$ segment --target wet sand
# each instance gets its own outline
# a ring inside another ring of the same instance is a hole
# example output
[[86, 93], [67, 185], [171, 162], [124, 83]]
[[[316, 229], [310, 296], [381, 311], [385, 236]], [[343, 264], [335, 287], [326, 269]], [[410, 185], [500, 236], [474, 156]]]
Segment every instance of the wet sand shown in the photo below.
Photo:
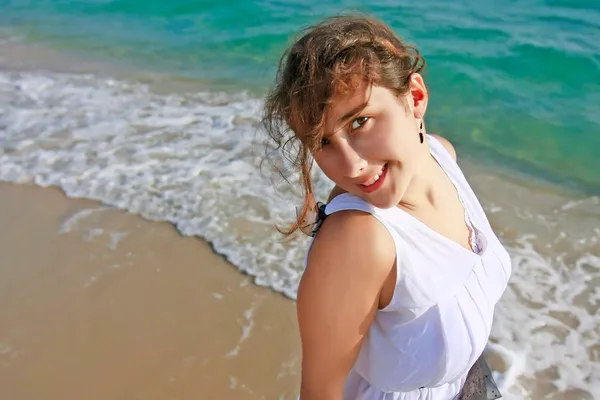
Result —
[[0, 188], [0, 305], [0, 386], [3, 398], [15, 400], [44, 399], [90, 399], [295, 399], [298, 393], [300, 350], [293, 302], [281, 295], [257, 286], [212, 251], [209, 245], [197, 238], [181, 237], [170, 224], [148, 221], [93, 201], [67, 199], [59, 189], [1, 183]]

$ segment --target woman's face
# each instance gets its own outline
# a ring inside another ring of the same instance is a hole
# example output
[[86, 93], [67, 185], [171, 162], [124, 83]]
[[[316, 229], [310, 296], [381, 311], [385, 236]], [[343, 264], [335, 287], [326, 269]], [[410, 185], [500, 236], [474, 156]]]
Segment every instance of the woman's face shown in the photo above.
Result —
[[412, 74], [409, 93], [404, 96], [404, 103], [392, 90], [379, 86], [371, 86], [364, 83], [358, 86], [354, 92], [347, 95], [334, 97], [328, 112], [324, 127], [325, 133], [321, 148], [312, 154], [320, 169], [338, 186], [349, 193], [357, 195], [378, 208], [390, 208], [398, 204], [429, 154], [427, 142], [421, 143], [419, 134], [423, 116], [427, 105], [427, 92], [420, 74]]

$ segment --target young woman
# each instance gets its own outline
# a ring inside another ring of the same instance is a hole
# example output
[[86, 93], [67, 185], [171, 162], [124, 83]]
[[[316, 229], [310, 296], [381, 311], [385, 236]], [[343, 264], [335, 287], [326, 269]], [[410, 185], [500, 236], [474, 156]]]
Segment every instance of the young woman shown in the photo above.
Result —
[[298, 290], [297, 311], [303, 350], [301, 400], [347, 400], [490, 398], [499, 397], [482, 355], [491, 331], [494, 308], [506, 288], [511, 270], [510, 258], [492, 230], [482, 208], [458, 166], [454, 147], [442, 137], [426, 134], [424, 121], [429, 96], [420, 72], [424, 62], [417, 50], [404, 44], [386, 25], [366, 17], [345, 16], [328, 19], [310, 29], [284, 53], [275, 85], [266, 101], [264, 125], [272, 138], [284, 150], [296, 150], [292, 155], [300, 168], [305, 201], [296, 221], [286, 235], [304, 227], [315, 206], [311, 177], [313, 160], [336, 185], [327, 204], [319, 208], [312, 241], [306, 260], [306, 268]]

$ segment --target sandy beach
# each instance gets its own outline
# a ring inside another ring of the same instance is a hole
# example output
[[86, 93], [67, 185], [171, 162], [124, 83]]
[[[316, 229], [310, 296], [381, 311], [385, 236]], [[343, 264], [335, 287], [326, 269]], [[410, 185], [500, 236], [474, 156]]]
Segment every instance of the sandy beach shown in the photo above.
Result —
[[1, 183], [0, 196], [3, 206], [0, 212], [0, 335], [0, 383], [2, 398], [16, 400], [53, 399], [292, 399], [297, 396], [299, 380], [299, 346], [293, 302], [278, 293], [252, 284], [251, 280], [212, 252], [210, 246], [196, 238], [180, 236], [171, 224], [154, 222], [86, 200], [67, 199], [59, 189]]

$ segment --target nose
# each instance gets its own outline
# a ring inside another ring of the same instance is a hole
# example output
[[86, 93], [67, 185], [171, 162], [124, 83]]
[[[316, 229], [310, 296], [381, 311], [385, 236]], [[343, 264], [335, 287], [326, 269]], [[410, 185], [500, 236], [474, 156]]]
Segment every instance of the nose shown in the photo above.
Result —
[[349, 178], [354, 179], [361, 175], [366, 168], [368, 164], [367, 162], [353, 146], [347, 140], [342, 140], [339, 146], [339, 158], [340, 156], [339, 164], [345, 176]]

